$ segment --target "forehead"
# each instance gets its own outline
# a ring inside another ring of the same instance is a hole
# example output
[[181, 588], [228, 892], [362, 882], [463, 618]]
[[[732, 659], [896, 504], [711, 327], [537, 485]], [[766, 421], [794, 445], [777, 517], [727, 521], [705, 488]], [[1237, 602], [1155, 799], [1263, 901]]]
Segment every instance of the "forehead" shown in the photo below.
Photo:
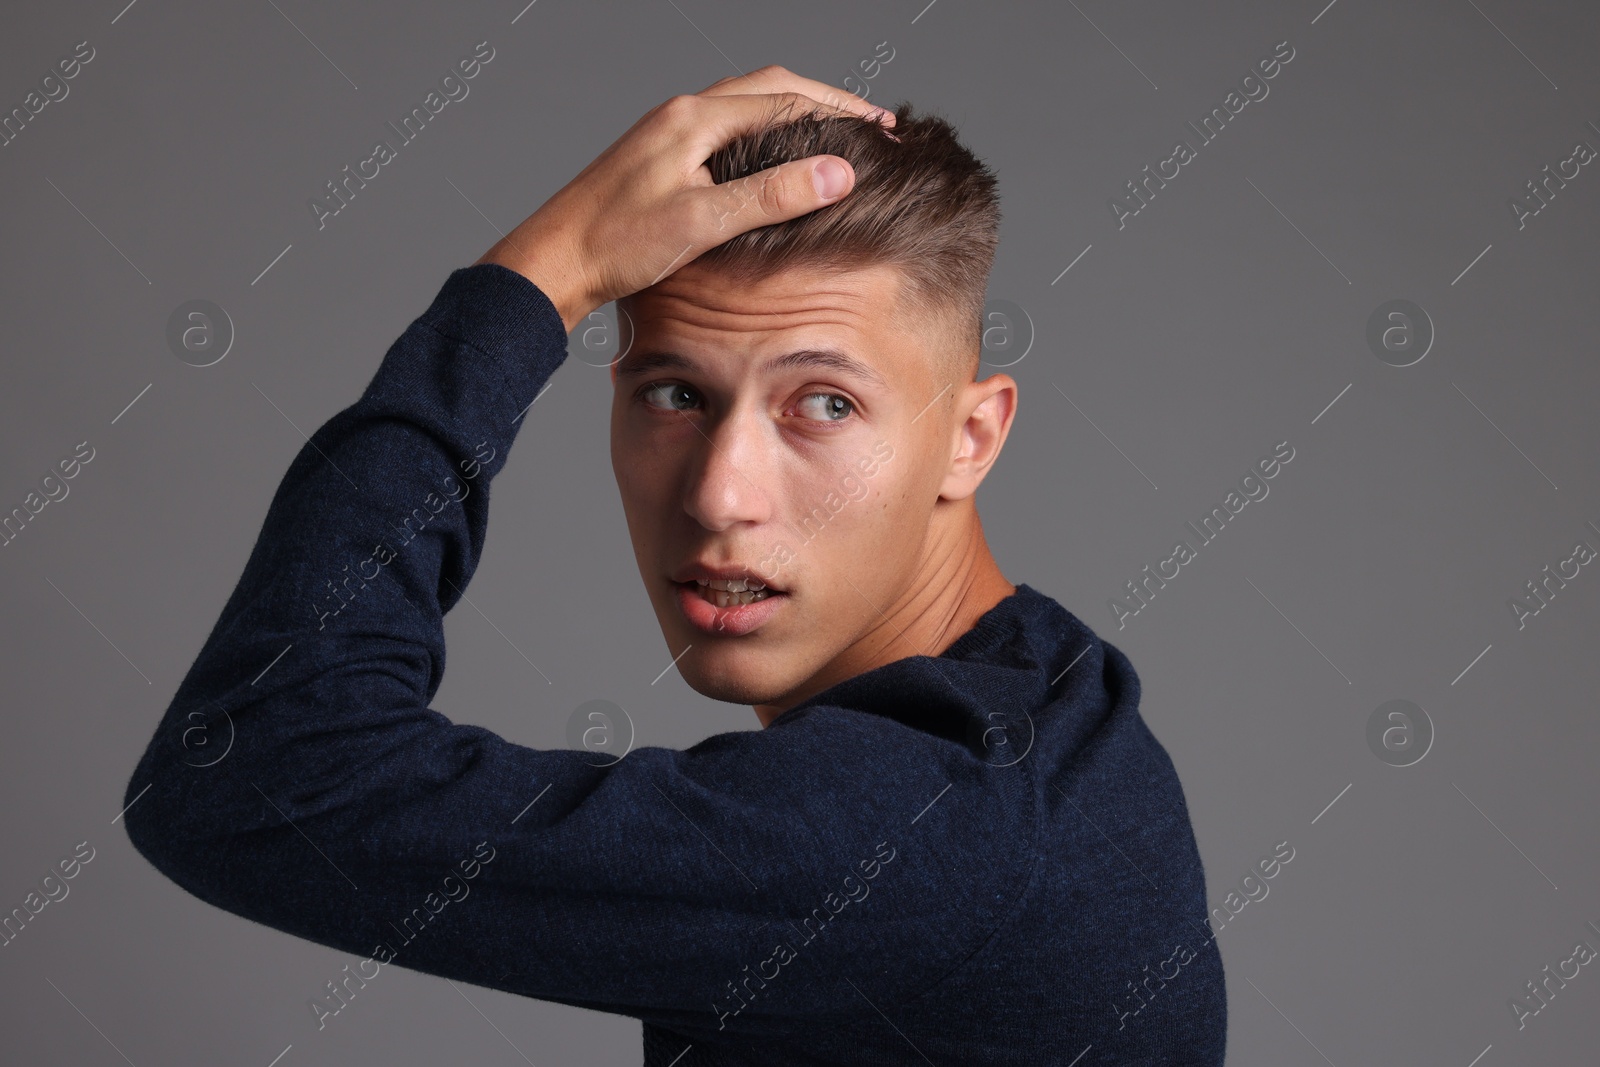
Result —
[[920, 331], [913, 332], [903, 307], [904, 274], [896, 267], [878, 264], [851, 270], [790, 269], [756, 281], [690, 264], [658, 283], [623, 300], [625, 340], [631, 356], [619, 363], [619, 373], [628, 370], [633, 355], [663, 348], [682, 352], [687, 346], [704, 355], [824, 347], [842, 349], [888, 373], [889, 365], [915, 355], [925, 344]]

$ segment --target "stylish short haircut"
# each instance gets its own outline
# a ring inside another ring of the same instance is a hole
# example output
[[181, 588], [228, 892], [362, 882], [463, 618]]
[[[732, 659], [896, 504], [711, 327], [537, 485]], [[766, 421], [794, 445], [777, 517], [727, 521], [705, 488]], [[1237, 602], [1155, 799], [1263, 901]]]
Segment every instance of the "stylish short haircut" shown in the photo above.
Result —
[[915, 115], [909, 102], [898, 104], [892, 129], [870, 118], [806, 113], [798, 117], [780, 116], [718, 149], [706, 162], [714, 182], [731, 181], [775, 165], [820, 154], [837, 155], [849, 161], [855, 172], [855, 186], [842, 200], [790, 220], [746, 231], [702, 254], [695, 262], [729, 276], [759, 280], [790, 268], [847, 270], [882, 264], [896, 266], [902, 275], [902, 312], [913, 321], [932, 319], [942, 324], [949, 340], [935, 367], [966, 383], [974, 380], [980, 360], [986, 287], [998, 244], [1000, 215], [997, 181], [990, 169], [958, 141], [954, 126], [937, 115]]

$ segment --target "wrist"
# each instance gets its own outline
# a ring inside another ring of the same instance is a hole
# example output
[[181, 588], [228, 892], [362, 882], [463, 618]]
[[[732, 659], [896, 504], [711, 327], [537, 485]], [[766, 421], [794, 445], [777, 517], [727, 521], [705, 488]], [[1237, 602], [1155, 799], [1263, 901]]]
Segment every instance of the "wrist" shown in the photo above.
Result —
[[538, 288], [550, 301], [561, 317], [564, 330], [570, 334], [577, 324], [597, 305], [590, 302], [581, 287], [571, 282], [577, 273], [564, 267], [558, 257], [530, 254], [510, 243], [509, 239], [502, 239], [478, 260], [477, 264], [494, 263], [516, 272]]

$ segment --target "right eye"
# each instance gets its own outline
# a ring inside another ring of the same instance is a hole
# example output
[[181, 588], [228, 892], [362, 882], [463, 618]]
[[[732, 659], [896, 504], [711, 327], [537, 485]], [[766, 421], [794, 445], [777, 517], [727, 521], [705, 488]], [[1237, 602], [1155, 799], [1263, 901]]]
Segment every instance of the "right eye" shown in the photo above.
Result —
[[[692, 405], [698, 402], [698, 395], [690, 388], [680, 383], [662, 382], [649, 385], [642, 388], [638, 395], [646, 404], [659, 410], [679, 411], [686, 410], [687, 406], [676, 406], [681, 402]], [[660, 401], [651, 399], [660, 397]]]

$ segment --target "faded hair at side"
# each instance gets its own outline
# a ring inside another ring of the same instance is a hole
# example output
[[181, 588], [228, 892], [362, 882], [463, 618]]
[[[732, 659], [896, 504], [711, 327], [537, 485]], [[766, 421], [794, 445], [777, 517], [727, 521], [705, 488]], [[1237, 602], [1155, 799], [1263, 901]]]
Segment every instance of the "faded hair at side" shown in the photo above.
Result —
[[841, 200], [790, 220], [746, 231], [703, 253], [695, 262], [732, 277], [760, 280], [789, 268], [847, 270], [882, 264], [896, 266], [903, 276], [903, 309], [914, 318], [931, 318], [956, 328], [939, 368], [973, 381], [979, 362], [987, 281], [998, 244], [1000, 213], [996, 176], [957, 139], [955, 127], [936, 115], [915, 115], [909, 102], [899, 103], [892, 130], [869, 118], [808, 113], [798, 118], [781, 118], [736, 138], [712, 154], [706, 164], [715, 183], [727, 182], [775, 165], [824, 153], [848, 159], [855, 172], [855, 185]]

